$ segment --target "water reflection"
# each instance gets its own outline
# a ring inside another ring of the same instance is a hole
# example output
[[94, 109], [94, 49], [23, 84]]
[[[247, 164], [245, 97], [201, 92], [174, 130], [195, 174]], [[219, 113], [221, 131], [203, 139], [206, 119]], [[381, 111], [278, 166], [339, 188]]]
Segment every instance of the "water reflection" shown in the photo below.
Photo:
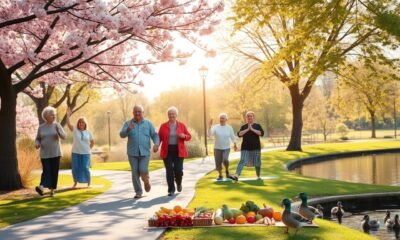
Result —
[[301, 175], [323, 178], [353, 182], [373, 184], [400, 186], [400, 173], [399, 169], [400, 163], [400, 153], [386, 153], [388, 154], [369, 155], [357, 157], [351, 157], [317, 163], [303, 165], [297, 168], [293, 170]]
[[[377, 229], [370, 229], [366, 232], [381, 240], [391, 240], [393, 239], [400, 240], [399, 236], [400, 234], [400, 229], [390, 229], [386, 228], [383, 222], [383, 219], [385, 215], [385, 211], [384, 210], [380, 210], [378, 211], [368, 211], [359, 213], [343, 219], [343, 225], [347, 226], [356, 230], [363, 231], [362, 224], [362, 220], [366, 214], [368, 214], [371, 220], [375, 220], [380, 222], [381, 226]], [[391, 210], [392, 217], [392, 219], [395, 214], [399, 214], [399, 210], [395, 210]]]

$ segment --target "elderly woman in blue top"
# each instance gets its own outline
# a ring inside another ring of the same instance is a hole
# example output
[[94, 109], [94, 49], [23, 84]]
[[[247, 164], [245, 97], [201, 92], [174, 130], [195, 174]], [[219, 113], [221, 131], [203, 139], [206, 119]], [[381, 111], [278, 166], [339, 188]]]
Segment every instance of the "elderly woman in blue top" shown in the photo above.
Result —
[[144, 118], [144, 110], [142, 106], [135, 105], [133, 109], [133, 119], [126, 121], [120, 131], [120, 137], [123, 138], [128, 137], [127, 148], [127, 152], [132, 174], [132, 180], [134, 188], [136, 194], [133, 198], [141, 198], [143, 193], [140, 178], [141, 178], [144, 184], [144, 188], [146, 192], [149, 192], [151, 188], [148, 168], [150, 156], [151, 140], [152, 140], [154, 144], [153, 149], [154, 153], [158, 151], [159, 143], [159, 138], [152, 123], [148, 120]]
[[94, 144], [92, 133], [88, 130], [88, 126], [87, 121], [85, 117], [80, 117], [77, 122], [76, 126], [73, 126], [70, 122], [70, 117], [72, 113], [71, 109], [67, 109], [67, 123], [68, 127], [73, 133], [72, 156], [72, 173], [74, 181], [73, 189], [77, 186], [77, 183], [87, 183], [88, 188], [90, 185], [90, 165], [91, 149]]
[[60, 138], [65, 139], [66, 135], [61, 125], [55, 121], [56, 119], [56, 109], [49, 106], [44, 108], [42, 112], [42, 117], [45, 122], [39, 126], [37, 134], [35, 141], [35, 146], [38, 150], [40, 147], [40, 155], [42, 166], [42, 172], [41, 176], [40, 185], [35, 188], [39, 195], [43, 195], [44, 189], [42, 188], [50, 188], [50, 196], [54, 196], [54, 192], [57, 187], [60, 159], [62, 155], [60, 143]]

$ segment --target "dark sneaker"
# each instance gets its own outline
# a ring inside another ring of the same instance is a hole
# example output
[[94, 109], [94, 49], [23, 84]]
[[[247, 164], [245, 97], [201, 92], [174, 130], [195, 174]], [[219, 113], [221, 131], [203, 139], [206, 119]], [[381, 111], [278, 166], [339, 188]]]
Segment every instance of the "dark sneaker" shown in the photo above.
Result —
[[235, 181], [238, 181], [238, 177], [236, 176], [229, 176], [229, 178]]
[[173, 196], [174, 194], [174, 192], [170, 192], [169, 191], [168, 196]]
[[136, 194], [134, 197], [134, 199], [139, 199], [143, 197], [142, 194]]
[[220, 176], [215, 180], [220, 181], [224, 179], [222, 178], [224, 177]]
[[35, 189], [36, 192], [41, 196], [43, 196], [44, 192], [43, 194], [43, 190], [40, 186], [36, 186]]
[[180, 192], [182, 191], [182, 185], [180, 184], [178, 185], [177, 186], [177, 191]]

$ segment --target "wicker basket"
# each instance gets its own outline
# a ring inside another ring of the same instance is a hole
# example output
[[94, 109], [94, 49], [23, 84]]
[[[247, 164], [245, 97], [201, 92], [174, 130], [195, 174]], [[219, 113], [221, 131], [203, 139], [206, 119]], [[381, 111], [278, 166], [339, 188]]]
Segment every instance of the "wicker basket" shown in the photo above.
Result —
[[193, 226], [211, 226], [213, 221], [213, 218], [193, 218]]
[[148, 219], [148, 226], [151, 227], [156, 227], [156, 224], [157, 220], [153, 219]]

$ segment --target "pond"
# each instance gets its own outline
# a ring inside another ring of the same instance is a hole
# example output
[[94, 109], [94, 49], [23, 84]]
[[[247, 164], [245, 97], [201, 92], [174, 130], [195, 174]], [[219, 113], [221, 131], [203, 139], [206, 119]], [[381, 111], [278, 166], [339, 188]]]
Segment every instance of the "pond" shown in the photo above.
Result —
[[[396, 230], [386, 228], [386, 227], [383, 222], [383, 220], [385, 216], [385, 212], [386, 211], [383, 210], [379, 211], [368, 211], [362, 212], [343, 218], [343, 220], [342, 224], [356, 230], [363, 231], [361, 227], [361, 222], [365, 213], [369, 215], [371, 220], [378, 220], [380, 224], [380, 228], [373, 230], [371, 230], [367, 233], [374, 236], [378, 239], [383, 240], [396, 240], [400, 239], [400, 234], [399, 230], [395, 231]], [[400, 214], [399, 209], [395, 210], [391, 209], [391, 218], [393, 219], [394, 215], [396, 214]]]
[[308, 164], [304, 164], [292, 170], [295, 172], [302, 175], [313, 177], [361, 183], [385, 185], [400, 186], [400, 153], [383, 153], [381, 154], [374, 154], [355, 157], [343, 157], [337, 159]]

